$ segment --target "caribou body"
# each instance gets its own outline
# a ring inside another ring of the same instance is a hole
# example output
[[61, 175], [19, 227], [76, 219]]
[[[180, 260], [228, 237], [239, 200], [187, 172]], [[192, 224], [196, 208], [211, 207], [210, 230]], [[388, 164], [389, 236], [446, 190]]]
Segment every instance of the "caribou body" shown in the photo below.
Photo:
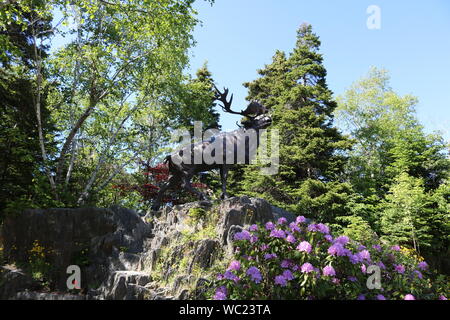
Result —
[[233, 96], [227, 101], [228, 88], [222, 94], [216, 87], [216, 99], [223, 103], [222, 108], [225, 112], [244, 116], [245, 120], [241, 122], [242, 126], [238, 129], [231, 132], [224, 132], [214, 135], [210, 138], [184, 147], [171, 154], [165, 158], [165, 162], [168, 163], [169, 173], [169, 178], [167, 183], [162, 186], [158, 194], [152, 207], [153, 211], [159, 208], [164, 194], [167, 190], [181, 187], [186, 190], [195, 194], [201, 200], [207, 199], [205, 195], [191, 185], [191, 180], [194, 175], [204, 172], [219, 169], [221, 178], [222, 188], [221, 199], [227, 198], [226, 187], [226, 183], [229, 169], [234, 165], [239, 164], [249, 164], [255, 158], [260, 141], [260, 136], [261, 130], [270, 126], [272, 119], [267, 113], [267, 109], [257, 102], [251, 102], [245, 111], [237, 112], [231, 110], [231, 105]]

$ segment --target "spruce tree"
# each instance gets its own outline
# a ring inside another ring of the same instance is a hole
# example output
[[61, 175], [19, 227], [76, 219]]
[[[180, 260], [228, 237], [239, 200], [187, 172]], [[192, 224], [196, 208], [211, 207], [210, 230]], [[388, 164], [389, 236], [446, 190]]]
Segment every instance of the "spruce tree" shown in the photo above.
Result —
[[296, 47], [288, 57], [278, 50], [274, 56], [272, 63], [259, 71], [260, 78], [252, 82], [244, 84], [249, 90], [248, 100], [258, 100], [272, 111], [273, 121], [272, 127], [280, 131], [280, 165], [278, 174], [271, 176], [262, 175], [257, 164], [245, 168], [244, 178], [241, 184], [242, 193], [261, 197], [283, 208], [307, 215], [319, 221], [334, 222], [335, 215], [346, 215], [345, 205], [351, 192], [350, 186], [339, 181], [345, 160], [343, 152], [351, 147], [351, 142], [340, 133], [333, 125], [333, 112], [337, 105], [332, 96], [332, 92], [326, 85], [326, 70], [323, 64], [323, 57], [319, 52], [320, 42], [319, 37], [314, 34], [310, 25], [302, 24], [298, 30]]

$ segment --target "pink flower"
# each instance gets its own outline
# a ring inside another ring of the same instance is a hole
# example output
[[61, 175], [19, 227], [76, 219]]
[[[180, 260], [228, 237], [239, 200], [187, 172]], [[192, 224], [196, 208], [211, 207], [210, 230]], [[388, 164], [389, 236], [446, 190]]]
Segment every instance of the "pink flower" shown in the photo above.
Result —
[[286, 237], [286, 241], [288, 241], [290, 243], [294, 243], [296, 242], [296, 238], [292, 235], [291, 234]]
[[405, 294], [404, 300], [416, 300], [414, 296], [411, 294], [407, 294], [406, 296]]
[[396, 270], [399, 274], [403, 274], [405, 271], [405, 267], [402, 265], [395, 265], [395, 272]]
[[335, 243], [338, 243], [344, 246], [349, 242], [349, 238], [346, 236], [339, 236], [339, 237], [335, 239]]
[[327, 266], [323, 268], [323, 275], [326, 276], [335, 276], [336, 274], [336, 273], [333, 267], [331, 266]]
[[310, 243], [306, 241], [302, 241], [297, 247], [296, 249], [301, 252], [303, 252], [310, 253], [312, 249], [312, 247]]
[[304, 273], [308, 273], [314, 271], [314, 268], [312, 264], [307, 262], [305, 263], [301, 266], [301, 272]]
[[424, 261], [422, 263], [421, 261], [418, 265], [418, 268], [422, 270], [426, 270], [428, 268], [428, 264]]
[[227, 270], [231, 271], [235, 271], [239, 270], [241, 266], [239, 261], [234, 260], [234, 261], [231, 262]]
[[306, 219], [304, 216], [298, 216], [296, 219], [296, 223], [298, 224], [303, 223], [307, 220]]

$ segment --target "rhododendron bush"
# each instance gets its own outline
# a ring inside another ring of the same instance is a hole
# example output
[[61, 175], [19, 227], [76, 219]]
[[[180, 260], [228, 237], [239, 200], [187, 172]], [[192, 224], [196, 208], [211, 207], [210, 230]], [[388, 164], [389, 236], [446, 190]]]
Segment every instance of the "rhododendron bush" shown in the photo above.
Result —
[[[398, 246], [387, 245], [380, 243], [358, 243], [345, 236], [333, 236], [328, 226], [321, 224], [308, 224], [303, 216], [298, 216], [296, 221], [288, 224], [285, 218], [281, 218], [275, 223], [269, 222], [263, 226], [254, 225], [234, 235], [235, 258], [223, 273], [218, 274], [212, 295], [214, 299], [373, 299], [381, 300], [390, 299], [412, 300], [417, 299], [444, 299], [449, 285], [442, 279], [434, 279], [427, 263], [419, 256], [403, 250]], [[376, 282], [376, 274], [379, 270], [379, 288], [369, 289], [367, 284], [369, 277]]]

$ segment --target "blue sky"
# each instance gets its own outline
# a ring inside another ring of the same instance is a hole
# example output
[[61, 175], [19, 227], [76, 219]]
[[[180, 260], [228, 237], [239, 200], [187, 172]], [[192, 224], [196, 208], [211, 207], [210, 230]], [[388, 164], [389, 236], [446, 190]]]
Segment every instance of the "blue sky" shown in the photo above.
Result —
[[[233, 106], [237, 109], [246, 104], [245, 98], [248, 93], [241, 83], [253, 80], [258, 76], [256, 70], [268, 64], [277, 49], [289, 52], [295, 44], [297, 27], [303, 22], [311, 23], [315, 33], [320, 36], [322, 43], [321, 50], [328, 73], [328, 85], [336, 95], [341, 94], [356, 80], [365, 75], [371, 66], [390, 70], [392, 88], [400, 94], [413, 94], [419, 98], [417, 109], [418, 117], [428, 132], [439, 130], [443, 132], [446, 140], [450, 141], [450, 1], [444, 0], [415, 1], [347, 0], [217, 0], [212, 7], [205, 1], [198, 0], [195, 6], [203, 23], [195, 31], [196, 47], [192, 49], [191, 72], [195, 72], [206, 61], [217, 83], [230, 88], [236, 97]], [[369, 16], [366, 11], [370, 5], [377, 5], [381, 10], [381, 30], [368, 30], [366, 23]], [[225, 130], [233, 129], [240, 116], [222, 115], [222, 125]]]

